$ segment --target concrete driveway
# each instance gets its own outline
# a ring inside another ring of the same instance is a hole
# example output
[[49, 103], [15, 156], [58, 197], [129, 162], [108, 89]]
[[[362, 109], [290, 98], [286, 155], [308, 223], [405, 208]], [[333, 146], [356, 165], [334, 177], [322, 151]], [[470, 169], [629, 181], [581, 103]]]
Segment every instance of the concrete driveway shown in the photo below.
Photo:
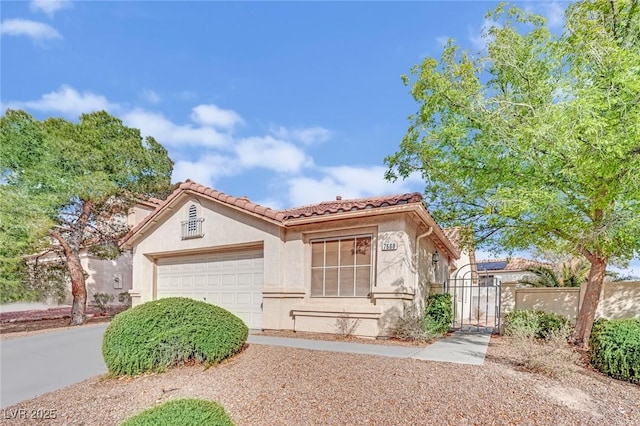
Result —
[[24, 337], [0, 341], [0, 407], [4, 408], [20, 402], [73, 384], [107, 372], [101, 352], [102, 338], [108, 324], [98, 324], [76, 328], [72, 328]]

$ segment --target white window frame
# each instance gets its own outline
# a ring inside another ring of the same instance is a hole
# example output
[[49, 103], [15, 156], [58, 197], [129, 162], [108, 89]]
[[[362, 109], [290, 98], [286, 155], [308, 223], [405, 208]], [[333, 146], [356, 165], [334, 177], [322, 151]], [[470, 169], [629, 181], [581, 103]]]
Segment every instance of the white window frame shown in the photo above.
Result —
[[[310, 261], [311, 269], [310, 297], [315, 298], [370, 298], [373, 287], [374, 265], [374, 249], [376, 246], [374, 240], [374, 234], [360, 234], [321, 238], [317, 238], [309, 240], [309, 246], [312, 252], [314, 243], [324, 243], [323, 250], [323, 266], [313, 266], [313, 254]], [[369, 266], [369, 290], [366, 296], [355, 295], [348, 296], [340, 295], [340, 272], [343, 267], [340, 263], [340, 247], [338, 250], [338, 261], [335, 267], [338, 273], [337, 278], [337, 295], [326, 295], [326, 266], [326, 242], [349, 240], [356, 240], [359, 238], [370, 238], [370, 253], [369, 264], [359, 264], [354, 260], [353, 268], [354, 270], [354, 281], [353, 286], [355, 294], [357, 276], [356, 271], [357, 267]], [[313, 295], [313, 271], [323, 269], [322, 295]]]

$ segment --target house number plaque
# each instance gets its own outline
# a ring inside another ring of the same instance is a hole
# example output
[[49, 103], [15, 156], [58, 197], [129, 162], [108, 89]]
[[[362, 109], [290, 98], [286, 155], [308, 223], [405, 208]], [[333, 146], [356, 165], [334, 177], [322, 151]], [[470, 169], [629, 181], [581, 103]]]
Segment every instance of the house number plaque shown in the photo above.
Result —
[[392, 251], [397, 250], [398, 246], [396, 242], [383, 242], [382, 245], [382, 251]]

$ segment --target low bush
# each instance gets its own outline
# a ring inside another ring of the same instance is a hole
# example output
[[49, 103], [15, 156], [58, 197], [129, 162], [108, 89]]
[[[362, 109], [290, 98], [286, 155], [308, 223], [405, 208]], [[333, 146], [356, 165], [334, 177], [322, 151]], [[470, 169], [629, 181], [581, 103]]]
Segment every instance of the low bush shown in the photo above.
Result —
[[526, 310], [515, 310], [505, 315], [505, 334], [509, 335], [518, 334], [529, 334], [533, 337], [541, 339], [547, 338], [553, 334], [565, 330], [569, 331], [571, 327], [568, 319], [561, 315], [553, 313], [547, 313], [542, 311]]
[[617, 379], [628, 381], [640, 385], [640, 319], [620, 319], [618, 320], [599, 320], [595, 323], [591, 333], [589, 355], [592, 365], [601, 372]]
[[207, 366], [214, 364], [240, 351], [247, 339], [248, 329], [242, 320], [223, 308], [200, 301], [186, 298], [168, 298], [145, 303], [116, 315], [105, 332], [102, 349], [103, 356], [109, 372], [113, 375], [135, 375], [149, 371], [161, 371], [167, 367], [193, 360], [203, 363]]
[[172, 426], [176, 425], [187, 426], [233, 426], [233, 422], [220, 404], [208, 401], [195, 399], [179, 399], [167, 402], [142, 412], [130, 418], [123, 423], [122, 426]]
[[567, 341], [572, 332], [570, 326], [566, 326], [560, 329], [552, 330], [544, 339], [536, 338], [536, 331], [528, 327], [521, 327], [515, 328], [508, 338], [509, 343], [517, 349], [517, 363], [527, 370], [547, 375], [551, 377], [562, 377], [577, 369], [581, 357]]
[[423, 313], [419, 312], [417, 308], [413, 303], [405, 305], [403, 314], [397, 319], [392, 332], [394, 337], [401, 340], [424, 341], [433, 339], [437, 335], [428, 333], [424, 328], [424, 317]]
[[120, 292], [118, 295], [118, 299], [119, 303], [127, 307], [131, 307], [132, 305], [132, 299], [130, 293], [126, 291], [124, 292]]
[[113, 294], [103, 293], [95, 293], [93, 296], [94, 301], [94, 305], [96, 306], [104, 313], [108, 312], [109, 304], [113, 301], [115, 297]]
[[453, 316], [453, 308], [451, 295], [447, 293], [441, 294], [431, 293], [428, 297], [426, 304], [423, 322], [423, 329], [430, 334], [445, 334], [450, 330]]

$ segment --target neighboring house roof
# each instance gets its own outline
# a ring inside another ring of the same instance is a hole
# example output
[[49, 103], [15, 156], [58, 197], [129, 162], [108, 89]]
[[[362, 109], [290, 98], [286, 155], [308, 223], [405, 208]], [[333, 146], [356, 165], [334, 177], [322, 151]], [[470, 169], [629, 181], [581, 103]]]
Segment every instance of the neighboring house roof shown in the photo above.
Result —
[[427, 220], [436, 229], [436, 236], [443, 241], [444, 245], [455, 257], [459, 257], [459, 248], [447, 238], [443, 231], [432, 218], [424, 207], [421, 194], [415, 193], [378, 197], [344, 200], [339, 197], [334, 201], [329, 201], [311, 205], [282, 210], [276, 210], [253, 203], [246, 197], [235, 197], [197, 183], [188, 179], [163, 201], [158, 206], [155, 211], [150, 214], [127, 234], [120, 243], [124, 245], [135, 235], [139, 233], [150, 224], [158, 220], [158, 216], [164, 212], [171, 203], [183, 194], [195, 194], [216, 201], [233, 208], [284, 227], [311, 221], [320, 221], [329, 217], [335, 218], [339, 215], [354, 212], [372, 211], [380, 212], [386, 209], [401, 206], [411, 205], [421, 209]]
[[137, 200], [137, 204], [141, 204], [147, 206], [156, 208], [156, 207], [160, 206], [163, 202], [163, 200], [157, 198], [145, 196], [142, 196]]
[[534, 260], [519, 258], [510, 258], [506, 259], [497, 259], [479, 260], [477, 263], [477, 271], [521, 271], [527, 268], [542, 266], [547, 267], [551, 266], [550, 264]]

